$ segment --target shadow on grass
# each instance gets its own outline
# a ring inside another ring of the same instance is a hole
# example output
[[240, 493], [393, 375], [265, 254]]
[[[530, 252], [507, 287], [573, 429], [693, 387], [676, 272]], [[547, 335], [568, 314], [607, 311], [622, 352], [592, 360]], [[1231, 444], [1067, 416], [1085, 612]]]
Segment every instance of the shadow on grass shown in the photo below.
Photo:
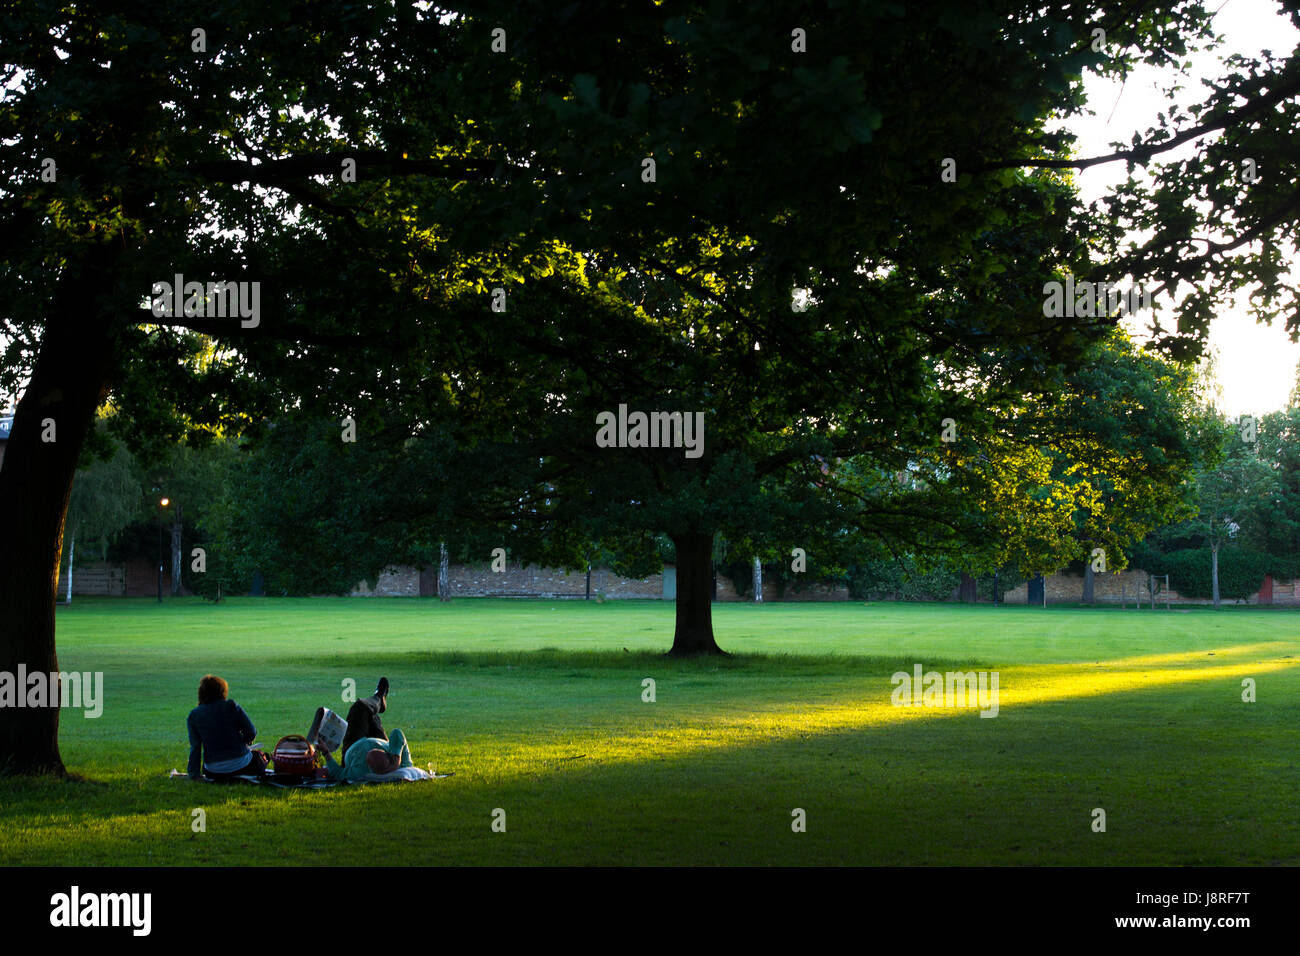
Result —
[[[1154, 726], [1115, 710], [1113, 701], [1094, 698], [1036, 705], [1033, 723], [1005, 726], [1002, 721], [914, 719], [888, 725], [843, 727], [776, 740], [749, 740], [711, 751], [648, 752], [634, 759], [585, 759], [533, 753], [505, 777], [464, 775], [435, 783], [299, 792], [154, 779], [113, 781], [111, 788], [83, 782], [37, 781], [33, 792], [14, 793], [0, 780], [8, 831], [16, 824], [32, 832], [4, 862], [40, 863], [41, 846], [56, 852], [75, 840], [94, 862], [142, 864], [144, 844], [173, 855], [166, 862], [187, 865], [190, 851], [224, 866], [312, 863], [313, 846], [335, 846], [330, 864], [364, 863], [370, 847], [401, 829], [403, 846], [388, 861], [395, 866], [448, 858], [463, 863], [758, 863], [917, 864], [1116, 863], [1229, 864], [1291, 858], [1297, 851], [1297, 834], [1274, 815], [1267, 828], [1234, 832], [1221, 826], [1228, 815], [1272, 804], [1285, 789], [1276, 772], [1256, 765], [1232, 727], [1206, 714], [1204, 734], [1188, 735], [1186, 726]], [[194, 805], [232, 813], [207, 841], [195, 844], [187, 819]], [[1124, 813], [1112, 836], [1101, 842], [1089, 829], [1089, 811], [1097, 806]], [[491, 807], [509, 808], [511, 839], [484, 839]], [[1147, 709], [1171, 713], [1181, 694], [1166, 685], [1143, 702]], [[790, 807], [806, 807], [813, 824], [806, 836], [790, 836]], [[1170, 786], [1191, 820], [1170, 819]], [[257, 839], [267, 826], [276, 826], [274, 842]], [[1252, 724], [1243, 710], [1236, 731]], [[1274, 779], [1271, 793], [1254, 793]]]
[[[646, 671], [687, 674], [726, 673], [781, 676], [858, 675], [890, 674], [901, 670], [909, 672], [918, 660], [917, 655], [895, 656], [779, 654], [749, 654], [735, 651], [726, 657], [680, 658], [653, 651], [578, 651], [545, 647], [529, 651], [407, 651], [377, 654], [365, 651], [271, 657], [275, 662], [290, 665], [356, 667], [358, 660], [363, 660], [367, 671], [381, 672], [385, 666], [400, 668], [425, 666], [440, 670], [463, 668], [481, 669]], [[978, 669], [992, 667], [991, 662], [962, 658], [925, 657], [926, 667]]]
[[[763, 678], [838, 676], [873, 678], [873, 687], [840, 688], [818, 699], [792, 700], [789, 687], [783, 697], [765, 699], [763, 683], [735, 687], [733, 696], [716, 701], [716, 711], [701, 719], [698, 711], [645, 711], [638, 706], [605, 712], [598, 721], [563, 731], [543, 720], [525, 747], [514, 736], [489, 757], [499, 768], [476, 778], [472, 771], [433, 788], [499, 791], [515, 787], [534, 788], [544, 779], [550, 787], [578, 772], [635, 781], [640, 768], [668, 765], [704, 768], [719, 762], [734, 762], [739, 773], [753, 774], [776, 759], [770, 748], [820, 746], [835, 741], [855, 741], [853, 749], [897, 748], [900, 741], [943, 743], [950, 732], [954, 738], [985, 742], [994, 722], [981, 720], [972, 711], [935, 708], [925, 711], [889, 706], [888, 674], [912, 669], [909, 658], [821, 657], [755, 655], [707, 661], [707, 671]], [[86, 821], [182, 812], [197, 800], [212, 805], [267, 805], [302, 798], [305, 806], [364, 806], [378, 787], [325, 791], [331, 803], [320, 803], [321, 793], [232, 785], [199, 784], [162, 775], [110, 779], [0, 778], [0, 805], [7, 829], [75, 826]], [[1185, 697], [1176, 685], [1192, 681], [1236, 679], [1242, 666], [1257, 674], [1294, 665], [1280, 660], [1225, 666], [1215, 660], [1258, 653], [1273, 645], [1253, 644], [1202, 652], [1121, 658], [1090, 665], [1048, 665], [1013, 668], [1006, 673], [1027, 689], [1022, 699], [1003, 708], [1054, 713], [1067, 722], [1083, 713], [1106, 718], [1106, 699], [1145, 692], [1170, 703]], [[406, 667], [432, 664], [444, 668], [495, 668], [537, 673], [550, 670], [552, 679], [605, 671], [698, 676], [700, 661], [678, 661], [658, 655], [541, 650], [533, 652], [405, 653], [379, 661]], [[926, 667], [980, 669], [980, 665], [933, 660]], [[1059, 756], [1052, 750], [1043, 759], [1049, 763]], [[1097, 682], [1087, 687], [1089, 670]]]

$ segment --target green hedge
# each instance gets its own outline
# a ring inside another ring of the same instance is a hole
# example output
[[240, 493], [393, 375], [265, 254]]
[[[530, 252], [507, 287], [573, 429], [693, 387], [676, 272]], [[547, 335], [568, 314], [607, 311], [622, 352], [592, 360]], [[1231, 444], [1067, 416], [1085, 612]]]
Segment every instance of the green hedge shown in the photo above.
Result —
[[900, 561], [885, 559], [866, 562], [850, 568], [848, 583], [851, 597], [860, 600], [948, 601], [960, 583], [960, 573], [942, 566], [922, 568], [909, 556]]
[[1013, 590], [1031, 579], [1013, 567], [1007, 567], [1000, 570], [997, 576], [997, 587], [998, 593], [994, 596], [994, 575], [990, 573], [978, 577], [977, 589], [978, 599], [982, 601], [1003, 603], [1007, 592]]
[[[1184, 597], [1203, 599], [1212, 599], [1212, 556], [1209, 547], [1176, 551], [1165, 554], [1150, 552], [1145, 553], [1145, 569], [1156, 575], [1168, 574], [1170, 587]], [[1265, 575], [1273, 571], [1277, 562], [1267, 554], [1236, 546], [1226, 546], [1220, 549], [1218, 562], [1220, 595], [1222, 599], [1235, 600], [1247, 598], [1259, 590]]]
[[752, 561], [718, 562], [715, 567], [717, 573], [729, 579], [738, 595], [742, 598], [751, 598], [753, 594], [753, 584]]
[[[782, 600], [788, 590], [804, 588], [814, 584], [832, 587], [842, 586], [845, 582], [843, 575], [821, 575], [793, 572], [787, 563], [763, 563], [762, 572], [765, 585], [770, 582], [775, 588], [775, 600]], [[752, 560], [715, 563], [716, 572], [730, 580], [737, 594], [743, 599], [750, 600], [753, 596]]]

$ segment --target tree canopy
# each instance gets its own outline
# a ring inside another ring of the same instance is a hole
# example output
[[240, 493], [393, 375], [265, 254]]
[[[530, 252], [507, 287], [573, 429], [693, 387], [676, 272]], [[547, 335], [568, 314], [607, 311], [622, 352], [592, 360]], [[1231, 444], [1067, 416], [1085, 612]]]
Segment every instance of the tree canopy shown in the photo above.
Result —
[[[944, 419], [954, 422], [968, 455], [1005, 439], [1009, 416], [1070, 382], [1118, 320], [1110, 311], [1062, 319], [1043, 309], [1044, 284], [1066, 278], [1194, 283], [1163, 346], [1193, 354], [1219, 296], [1250, 285], [1261, 309], [1291, 308], [1278, 249], [1293, 238], [1299, 177], [1285, 136], [1295, 123], [1295, 60], [1233, 61], [1193, 115], [1171, 115], [1112, 160], [1159, 169], [1156, 188], [1132, 179], [1099, 215], [1080, 209], [1067, 171], [1092, 164], [1051, 121], [1082, 108], [1084, 71], [1123, 74], [1137, 62], [1171, 66], [1211, 33], [1201, 4], [933, 3], [921, 19], [897, 4], [830, 4], [792, 14], [782, 5], [467, 2], [455, 8], [230, 2], [210, 21], [183, 5], [13, 3], [0, 23], [0, 287], [5, 303], [3, 388], [22, 393], [0, 482], [0, 500], [28, 503], [0, 566], [1, 665], [54, 666], [52, 586], [76, 460], [98, 408], [109, 401], [118, 433], [137, 451], [187, 432], [253, 432], [286, 410], [355, 422], [359, 446], [391, 430], [448, 453], [449, 505], [430, 504], [427, 542], [458, 532], [450, 505], [511, 530], [515, 550], [561, 550], [596, 539], [662, 531], [673, 537], [680, 569], [676, 652], [714, 651], [705, 577], [716, 531], [778, 539], [834, 532], [842, 514], [834, 487], [843, 475], [898, 474], [946, 454]], [[597, 416], [621, 409], [704, 415], [702, 455], [675, 448], [599, 447]], [[57, 712], [0, 717], [0, 758], [16, 768], [58, 767]], [[1098, 486], [1075, 469], [1077, 534], [1103, 536], [1099, 505], [1131, 478], [1118, 460], [1097, 462]], [[914, 534], [919, 517], [883, 496], [872, 518], [879, 533]], [[1078, 449], [1055, 418], [1029, 419], [1060, 468]], [[1182, 142], [1198, 142], [1197, 160], [1159, 166], [1159, 157]], [[245, 283], [237, 300], [187, 282]], [[1267, 173], [1246, 183], [1238, 161], [1249, 156]], [[184, 295], [158, 299], [178, 276]]]

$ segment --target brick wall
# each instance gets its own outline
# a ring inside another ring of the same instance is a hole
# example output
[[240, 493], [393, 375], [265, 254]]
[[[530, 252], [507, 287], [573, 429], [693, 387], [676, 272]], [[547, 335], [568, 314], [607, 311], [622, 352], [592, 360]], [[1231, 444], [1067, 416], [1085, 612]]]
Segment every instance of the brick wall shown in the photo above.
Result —
[[[527, 596], [554, 597], [581, 597], [585, 595], [585, 572], [568, 572], [558, 569], [548, 569], [531, 565], [523, 566], [508, 561], [501, 572], [494, 572], [489, 562], [484, 564], [455, 565], [448, 568], [448, 597], [504, 597]], [[593, 571], [593, 596], [600, 589], [597, 585], [597, 573]]]
[[[448, 568], [448, 597], [523, 597], [530, 596], [583, 598], [586, 594], [586, 571], [582, 570], [566, 572], [562, 569], [508, 563], [503, 571], [493, 572], [490, 563], [467, 565], [454, 565]], [[663, 598], [663, 575], [657, 574], [639, 580], [622, 577], [607, 569], [593, 568], [591, 575], [591, 593], [593, 598], [602, 593], [609, 599], [632, 598]]]
[[[785, 601], [808, 601], [812, 602], [835, 601], [846, 601], [850, 600], [848, 585], [831, 585], [819, 582], [814, 582], [808, 585], [797, 588], [788, 587], [780, 600]], [[764, 589], [766, 601], [766, 580]]]
[[[716, 579], [717, 583], [716, 594], [716, 601], [723, 602], [752, 601], [754, 596], [742, 597], [737, 591], [731, 579], [726, 575], [718, 573]], [[765, 576], [763, 582], [763, 590], [764, 602], [773, 601], [777, 598], [774, 583]]]
[[[1119, 605], [1122, 599], [1131, 607], [1140, 591], [1144, 605], [1149, 605], [1148, 573], [1139, 569], [1129, 569], [1116, 573], [1099, 573], [1094, 576], [1094, 603]], [[1045, 577], [1046, 599], [1048, 604], [1076, 604], [1082, 601], [1084, 578], [1082, 574], [1059, 572]], [[1187, 598], [1173, 590], [1162, 592], [1163, 579], [1156, 582], [1156, 606], [1164, 605], [1167, 597], [1170, 605], [1201, 605], [1213, 603], [1209, 599]], [[1300, 605], [1297, 582], [1278, 582], [1273, 586], [1273, 603], [1283, 605]], [[1028, 582], [1005, 593], [1005, 604], [1027, 604]], [[1223, 599], [1228, 603], [1259, 604], [1259, 591], [1242, 601]]]
[[[123, 596], [126, 592], [126, 574], [124, 566], [105, 563], [99, 563], [73, 569], [72, 592], [74, 596]], [[67, 593], [67, 571], [66, 562], [61, 566], [57, 594], [61, 600]], [[156, 576], [152, 585], [156, 595]], [[170, 581], [165, 581], [165, 588], [169, 588]]]
[[[584, 598], [586, 594], [586, 572], [508, 563], [502, 572], [494, 572], [489, 564], [451, 565], [448, 569], [448, 597], [561, 597]], [[638, 580], [621, 577], [606, 569], [592, 569], [591, 592], [593, 598], [602, 592], [608, 599], [629, 598], [663, 598], [662, 573]], [[373, 588], [364, 581], [351, 591], [351, 596], [419, 596], [419, 569], [412, 567], [391, 567], [382, 572]]]
[[[764, 602], [783, 601], [787, 602], [818, 601], [847, 601], [850, 597], [847, 585], [837, 586], [814, 582], [801, 587], [787, 587], [783, 596], [779, 597], [775, 581], [769, 576], [764, 574], [762, 586]], [[740, 596], [729, 576], [719, 573], [717, 577], [717, 602], [753, 602], [753, 595]]]
[[[1275, 579], [1273, 585], [1273, 598], [1272, 602], [1274, 605], [1295, 606], [1300, 605], [1300, 582], [1294, 580], [1290, 581], [1279, 581]], [[1258, 595], [1252, 596], [1257, 599]]]
[[[638, 598], [643, 599], [663, 599], [663, 573], [658, 573], [642, 579], [633, 579], [620, 576], [609, 570], [592, 568], [592, 594], [604, 593], [607, 598], [614, 599]], [[585, 595], [585, 572], [576, 572], [572, 575], [578, 587], [578, 596]]]
[[[130, 597], [157, 596], [157, 566], [152, 560], [137, 560], [127, 562], [123, 565], [124, 577], [124, 595]], [[164, 598], [171, 595], [170, 554], [164, 557], [164, 570], [162, 587]], [[76, 592], [76, 576], [74, 572], [74, 595]]]
[[398, 567], [390, 566], [381, 572], [373, 589], [363, 580], [350, 592], [350, 596], [415, 597], [419, 596], [419, 570], [412, 567]]
[[[564, 597], [582, 599], [586, 594], [586, 572], [508, 564], [503, 572], [492, 572], [490, 563], [474, 565], [451, 565], [448, 570], [448, 597]], [[156, 568], [151, 560], [135, 560], [124, 565], [98, 564], [76, 569], [73, 578], [73, 595], [153, 597], [157, 590]], [[624, 578], [605, 568], [593, 568], [591, 575], [591, 597], [602, 594], [608, 599], [663, 599], [663, 573], [640, 579]], [[388, 566], [373, 585], [363, 580], [349, 592], [353, 597], [418, 597], [420, 593], [420, 570], [410, 566]], [[775, 580], [764, 577], [764, 602], [839, 601], [849, 600], [848, 587], [812, 582], [800, 588], [791, 587], [778, 599]], [[726, 575], [718, 574], [718, 602], [741, 602], [753, 600], [739, 595]], [[170, 569], [168, 565], [163, 582], [163, 596], [170, 596]], [[58, 595], [66, 594], [66, 568], [61, 570]]]

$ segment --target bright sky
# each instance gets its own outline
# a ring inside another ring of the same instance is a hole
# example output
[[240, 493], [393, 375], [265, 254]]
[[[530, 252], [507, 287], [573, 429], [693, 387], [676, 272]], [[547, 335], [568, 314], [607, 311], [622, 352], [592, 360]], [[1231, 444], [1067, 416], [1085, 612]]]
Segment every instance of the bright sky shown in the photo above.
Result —
[[[1218, 354], [1218, 376], [1223, 390], [1223, 412], [1231, 417], [1243, 414], [1261, 415], [1284, 407], [1294, 382], [1300, 346], [1292, 342], [1284, 327], [1257, 325], [1242, 305], [1216, 318], [1211, 327], [1210, 345]], [[1129, 142], [1134, 132], [1143, 132], [1156, 124], [1157, 113], [1167, 110], [1170, 100], [1156, 83], [1161, 76], [1166, 87], [1173, 75], [1169, 70], [1139, 69], [1123, 84], [1085, 76], [1085, 87], [1094, 116], [1077, 118], [1068, 124], [1077, 136], [1082, 157], [1111, 153], [1109, 144], [1117, 140]], [[1192, 57], [1192, 67], [1177, 100], [1185, 104], [1205, 99], [1201, 78], [1216, 78], [1224, 72], [1218, 58], [1236, 54], [1255, 56], [1265, 49], [1280, 57], [1290, 53], [1300, 41], [1300, 34], [1279, 11], [1277, 0], [1227, 0], [1219, 9], [1214, 22], [1216, 32], [1225, 37], [1225, 43], [1214, 53]], [[1083, 199], [1090, 202], [1127, 177], [1123, 161], [1093, 167], [1080, 173], [1078, 181]], [[1182, 159], [1191, 149], [1170, 154]], [[1293, 270], [1293, 277], [1300, 276], [1300, 269]]]

